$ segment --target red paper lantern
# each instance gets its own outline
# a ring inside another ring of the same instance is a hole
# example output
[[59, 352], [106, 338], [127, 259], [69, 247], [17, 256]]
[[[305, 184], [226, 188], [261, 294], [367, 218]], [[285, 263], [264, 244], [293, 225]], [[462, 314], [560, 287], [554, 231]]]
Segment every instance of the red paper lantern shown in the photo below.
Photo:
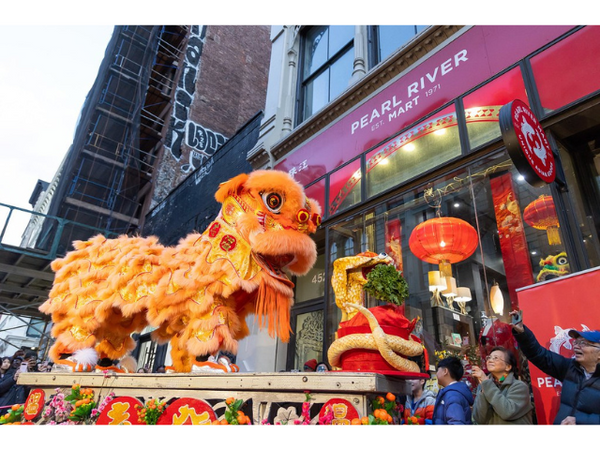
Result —
[[409, 246], [413, 254], [418, 258], [426, 262], [440, 265], [440, 270], [447, 276], [451, 276], [450, 264], [460, 262], [471, 256], [475, 251], [478, 245], [478, 236], [475, 228], [465, 221], [461, 219], [449, 217], [438, 217], [423, 222], [415, 227], [409, 239]]
[[547, 231], [548, 241], [550, 245], [557, 245], [561, 244], [560, 236], [558, 230], [559, 224], [552, 196], [542, 195], [539, 198], [531, 203], [524, 209], [523, 216], [525, 222], [534, 228]]

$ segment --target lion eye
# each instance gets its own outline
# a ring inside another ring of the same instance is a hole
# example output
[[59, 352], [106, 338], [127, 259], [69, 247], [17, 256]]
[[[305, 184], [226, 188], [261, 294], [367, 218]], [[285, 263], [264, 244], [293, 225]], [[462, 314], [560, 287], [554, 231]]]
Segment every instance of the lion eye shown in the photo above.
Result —
[[557, 261], [558, 264], [562, 265], [566, 265], [567, 263], [567, 258], [565, 257], [559, 257]]
[[283, 200], [281, 195], [277, 193], [262, 193], [261, 195], [264, 203], [270, 212], [275, 213], [279, 213], [283, 205]]

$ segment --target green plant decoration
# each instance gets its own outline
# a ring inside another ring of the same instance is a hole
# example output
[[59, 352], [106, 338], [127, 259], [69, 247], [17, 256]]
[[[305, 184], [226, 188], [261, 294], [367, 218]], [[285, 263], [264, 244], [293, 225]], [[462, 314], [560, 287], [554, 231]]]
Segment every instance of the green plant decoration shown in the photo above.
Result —
[[363, 290], [367, 293], [382, 301], [399, 306], [402, 305], [409, 294], [408, 289], [408, 285], [402, 275], [401, 271], [396, 270], [392, 265], [385, 265], [381, 264], [374, 267], [367, 275], [367, 283], [363, 286]]

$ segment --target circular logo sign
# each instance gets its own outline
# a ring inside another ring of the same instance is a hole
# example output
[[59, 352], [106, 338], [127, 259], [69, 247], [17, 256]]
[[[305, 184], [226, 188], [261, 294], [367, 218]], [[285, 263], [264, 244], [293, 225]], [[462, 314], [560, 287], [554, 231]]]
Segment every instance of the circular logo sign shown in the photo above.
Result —
[[556, 176], [556, 166], [553, 153], [551, 149], [546, 135], [536, 117], [525, 103], [517, 99], [503, 106], [500, 110], [499, 119], [503, 140], [509, 154], [519, 173], [524, 176], [527, 182], [533, 186], [539, 187], [546, 183], [552, 183]]
[[167, 408], [158, 420], [157, 425], [210, 425], [216, 418], [214, 411], [210, 405], [205, 401], [193, 398], [179, 398], [167, 407]]
[[321, 409], [318, 416], [323, 417], [329, 408], [333, 413], [332, 425], [350, 425], [353, 418], [359, 418], [359, 414], [353, 405], [348, 400], [337, 398], [333, 398], [326, 402]]
[[25, 419], [30, 421], [35, 419], [39, 415], [42, 410], [44, 406], [45, 400], [45, 392], [41, 389], [33, 389], [30, 393], [27, 399], [24, 407], [23, 416]]
[[137, 405], [142, 406], [142, 404], [137, 398], [126, 396], [114, 398], [111, 402], [107, 404], [98, 418], [96, 423], [100, 425], [142, 425], [142, 423], [138, 422], [138, 415], [135, 406]]

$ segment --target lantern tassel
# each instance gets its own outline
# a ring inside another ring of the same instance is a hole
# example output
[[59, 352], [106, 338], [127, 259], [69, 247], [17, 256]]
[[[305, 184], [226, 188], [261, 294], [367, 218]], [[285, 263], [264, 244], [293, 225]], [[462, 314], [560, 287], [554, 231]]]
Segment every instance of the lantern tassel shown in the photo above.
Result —
[[548, 227], [546, 231], [547, 231], [548, 241], [550, 245], [560, 245], [561, 241], [559, 232], [558, 227], [554, 226], [549, 226], [551, 227]]
[[446, 277], [452, 277], [452, 273], [451, 264], [448, 260], [440, 260], [439, 263], [439, 270], [441, 274], [441, 276]]

